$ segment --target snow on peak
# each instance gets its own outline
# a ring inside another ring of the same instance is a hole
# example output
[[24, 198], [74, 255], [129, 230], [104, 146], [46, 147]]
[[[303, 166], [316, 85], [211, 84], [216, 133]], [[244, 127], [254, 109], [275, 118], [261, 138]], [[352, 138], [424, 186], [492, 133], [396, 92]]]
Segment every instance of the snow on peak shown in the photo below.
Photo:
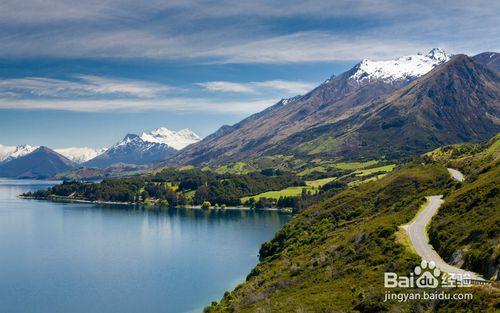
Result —
[[64, 156], [70, 160], [77, 163], [83, 163], [91, 159], [92, 159], [106, 151], [106, 148], [94, 149], [86, 147], [68, 147], [70, 148], [53, 149], [58, 153]]
[[439, 48], [433, 48], [432, 50], [427, 53], [426, 57], [431, 58], [429, 59], [435, 60], [439, 62], [443, 63], [449, 60], [450, 58], [450, 56], [445, 53], [445, 51]]
[[12, 159], [20, 157], [28, 154], [34, 151], [39, 147], [35, 146], [26, 145], [10, 146], [6, 146], [0, 145], [0, 162], [5, 161], [8, 159]]
[[177, 150], [179, 150], [191, 144], [201, 140], [201, 138], [189, 129], [183, 129], [179, 131], [173, 131], [164, 127], [162, 127], [157, 129], [150, 132], [144, 132], [140, 137], [143, 141], [149, 142], [165, 144]]
[[290, 103], [294, 102], [302, 97], [301, 95], [299, 95], [289, 98], [283, 98], [278, 102], [279, 104], [284, 106], [289, 104]]
[[431, 70], [436, 66], [444, 63], [449, 60], [451, 56], [447, 54], [442, 50], [438, 48], [434, 48], [425, 55], [419, 54], [404, 56], [394, 60], [378, 61], [373, 61], [368, 59], [364, 59], [356, 66], [357, 68], [356, 72], [350, 77], [356, 81], [375, 80], [381, 80], [388, 83], [412, 79], [422, 76]]

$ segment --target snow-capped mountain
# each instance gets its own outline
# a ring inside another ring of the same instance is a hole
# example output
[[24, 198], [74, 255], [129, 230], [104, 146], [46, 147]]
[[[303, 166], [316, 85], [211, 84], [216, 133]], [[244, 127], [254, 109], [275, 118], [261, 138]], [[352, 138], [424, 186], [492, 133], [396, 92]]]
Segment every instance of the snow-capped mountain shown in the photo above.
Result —
[[6, 146], [0, 145], [0, 162], [5, 162], [9, 160], [23, 156], [28, 154], [36, 150], [39, 147], [27, 145], [10, 146]]
[[177, 150], [183, 149], [185, 147], [191, 144], [201, 140], [201, 138], [189, 129], [183, 129], [179, 131], [173, 131], [163, 127], [162, 127], [147, 133], [145, 132], [139, 137], [143, 140], [147, 142], [158, 143], [165, 144]]
[[12, 158], [0, 163], [0, 177], [27, 178], [48, 178], [53, 177], [55, 174], [76, 168], [77, 164], [51, 149], [41, 146], [26, 154]]
[[77, 163], [83, 163], [98, 156], [99, 155], [105, 152], [107, 148], [95, 149], [90, 148], [86, 147], [68, 147], [70, 148], [53, 149], [58, 153], [64, 156], [70, 160]]
[[433, 68], [450, 60], [451, 56], [447, 54], [442, 50], [438, 48], [434, 48], [425, 55], [419, 54], [404, 56], [394, 60], [374, 61], [367, 59], [363, 59], [356, 67], [356, 71], [352, 74], [351, 78], [359, 82], [376, 80], [380, 80], [386, 83], [391, 83], [410, 80], [421, 76], [432, 70]]
[[101, 154], [85, 163], [86, 166], [95, 167], [106, 167], [115, 163], [144, 164], [164, 160], [177, 151], [191, 144], [200, 140], [201, 138], [187, 128], [176, 132], [163, 127], [153, 131], [144, 133], [140, 136], [135, 134], [127, 134], [122, 140], [111, 147]]

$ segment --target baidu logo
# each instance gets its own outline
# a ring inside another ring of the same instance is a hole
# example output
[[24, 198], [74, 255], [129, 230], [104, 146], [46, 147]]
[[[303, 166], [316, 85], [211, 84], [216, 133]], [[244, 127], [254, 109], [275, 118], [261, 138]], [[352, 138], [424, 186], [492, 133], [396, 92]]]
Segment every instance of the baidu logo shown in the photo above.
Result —
[[438, 288], [440, 281], [441, 271], [436, 267], [434, 261], [428, 262], [423, 260], [420, 265], [415, 267], [413, 272], [406, 276], [400, 276], [395, 273], [388, 272], [384, 273], [384, 287], [389, 288], [397, 288], [395, 287], [404, 288]]

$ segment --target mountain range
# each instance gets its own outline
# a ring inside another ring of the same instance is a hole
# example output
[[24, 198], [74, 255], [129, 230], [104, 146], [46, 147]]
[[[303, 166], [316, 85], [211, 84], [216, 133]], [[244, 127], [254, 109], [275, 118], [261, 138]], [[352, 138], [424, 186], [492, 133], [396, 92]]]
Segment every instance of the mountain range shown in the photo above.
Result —
[[[133, 164], [146, 164], [165, 159], [180, 149], [202, 139], [187, 128], [176, 132], [163, 127], [150, 132], [146, 132], [141, 135], [129, 134], [122, 140], [109, 148], [98, 149], [73, 147], [53, 150], [46, 147], [35, 147], [27, 145], [17, 146], [0, 146], [0, 177], [44, 178], [53, 176], [58, 173], [79, 168], [104, 168], [118, 163]], [[122, 166], [119, 168], [136, 168], [134, 167]]]
[[[425, 54], [414, 54], [392, 60], [378, 61], [364, 59], [349, 70], [337, 76], [332, 76], [307, 94], [285, 99], [231, 126], [225, 125], [214, 133], [202, 139], [188, 129], [177, 131], [161, 128], [140, 135], [128, 134], [120, 141], [107, 149], [73, 148], [51, 150], [45, 147], [20, 146], [14, 147], [0, 146], [0, 176], [26, 176], [30, 173], [45, 177], [54, 172], [82, 168], [104, 168], [118, 164], [126, 164], [166, 166], [197, 165], [220, 165], [230, 162], [259, 160], [263, 157], [275, 155], [289, 155], [306, 160], [319, 159], [347, 160], [392, 159], [408, 158], [445, 144], [485, 140], [500, 131], [500, 60], [498, 52], [486, 52], [470, 57], [460, 54], [452, 56], [436, 48]], [[46, 154], [48, 171], [40, 171], [42, 154]], [[32, 171], [34, 160], [38, 160], [38, 170]], [[54, 164], [62, 165], [56, 171]], [[36, 152], [36, 157], [30, 155]]]
[[80, 164], [90, 160], [105, 152], [108, 148], [100, 148], [96, 149], [85, 147], [70, 147], [68, 148], [54, 149], [54, 151], [64, 156], [74, 162]]
[[37, 148], [32, 152], [10, 160], [1, 164], [0, 165], [0, 177], [31, 178], [51, 178], [57, 173], [69, 170], [77, 167], [77, 164], [53, 150], [43, 146]]
[[127, 134], [124, 139], [114, 145], [99, 155], [83, 164], [83, 166], [104, 168], [113, 164], [120, 163], [145, 164], [157, 161], [165, 160], [179, 150], [202, 139], [189, 129], [184, 129], [177, 132], [164, 128], [160, 128], [151, 132], [140, 135], [132, 134]]
[[371, 158], [397, 158], [409, 156], [450, 143], [485, 140], [500, 131], [499, 112], [500, 80], [498, 72], [498, 54], [490, 52], [481, 54], [471, 58], [464, 55], [449, 56], [440, 49], [434, 49], [425, 55], [417, 54], [390, 61], [377, 61], [363, 60], [347, 72], [332, 77], [305, 95], [283, 100], [263, 111], [253, 115], [232, 126], [223, 126], [217, 132], [175, 154], [166, 164], [175, 166], [189, 164], [217, 164], [256, 159], [264, 156], [282, 154], [310, 158], [364, 159]]
[[473, 59], [478, 62], [499, 73], [500, 69], [500, 54], [495, 52], [485, 52], [474, 56]]
[[0, 163], [4, 162], [23, 156], [32, 152], [36, 150], [39, 147], [35, 147], [28, 145], [10, 146], [6, 146], [0, 145]]

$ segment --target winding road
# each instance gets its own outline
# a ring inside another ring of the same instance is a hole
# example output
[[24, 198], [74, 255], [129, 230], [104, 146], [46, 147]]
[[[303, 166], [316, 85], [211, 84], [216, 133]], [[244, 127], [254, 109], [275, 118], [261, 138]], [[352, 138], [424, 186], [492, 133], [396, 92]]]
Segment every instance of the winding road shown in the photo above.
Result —
[[[428, 240], [427, 231], [426, 227], [444, 201], [440, 195], [426, 197], [428, 202], [417, 214], [413, 221], [406, 225], [402, 226], [406, 231], [412, 245], [418, 255], [424, 260], [429, 261], [427, 262], [433, 261], [440, 270], [450, 274], [461, 275], [462, 277], [467, 274], [471, 278], [477, 280], [484, 280], [479, 274], [461, 269], [448, 264], [443, 260], [429, 243]], [[459, 181], [463, 181], [464, 177], [463, 174], [456, 170], [448, 168], [448, 171], [453, 178]]]

